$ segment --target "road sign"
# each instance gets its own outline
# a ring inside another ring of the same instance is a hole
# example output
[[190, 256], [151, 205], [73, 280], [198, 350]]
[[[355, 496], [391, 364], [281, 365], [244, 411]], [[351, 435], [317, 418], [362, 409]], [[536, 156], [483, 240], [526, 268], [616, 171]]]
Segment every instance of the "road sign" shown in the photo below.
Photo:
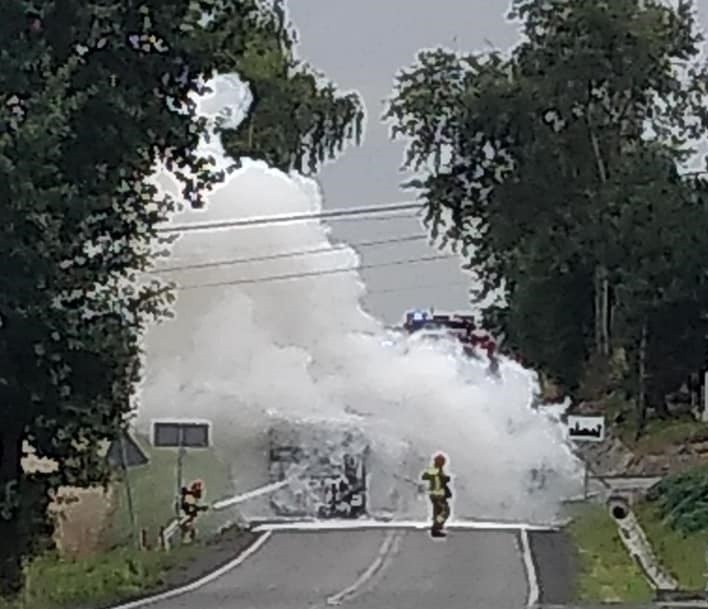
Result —
[[567, 418], [567, 425], [569, 438], [578, 442], [602, 442], [605, 438], [605, 416], [579, 416], [569, 415]]
[[177, 455], [176, 479], [177, 495], [175, 506], [176, 517], [180, 518], [180, 500], [182, 485], [183, 462], [186, 449], [205, 449], [211, 447], [211, 422], [203, 419], [193, 419], [176, 418], [152, 420], [151, 443], [157, 448], [178, 448]]
[[107, 454], [107, 458], [110, 465], [114, 467], [130, 468], [147, 464], [149, 462], [149, 458], [134, 438], [126, 431], [120, 431], [121, 435], [111, 443]]
[[156, 447], [163, 448], [209, 448], [211, 444], [211, 421], [196, 419], [160, 419], [152, 421], [151, 443]]

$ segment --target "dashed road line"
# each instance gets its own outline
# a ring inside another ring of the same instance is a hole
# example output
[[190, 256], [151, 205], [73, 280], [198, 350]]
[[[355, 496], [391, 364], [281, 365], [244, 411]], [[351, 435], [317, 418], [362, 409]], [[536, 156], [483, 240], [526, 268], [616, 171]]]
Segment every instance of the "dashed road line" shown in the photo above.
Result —
[[341, 605], [344, 601], [355, 597], [359, 592], [363, 591], [363, 587], [373, 579], [388, 563], [387, 559], [391, 553], [396, 553], [400, 544], [400, 540], [404, 535], [400, 532], [393, 531], [388, 533], [380, 547], [375, 559], [353, 584], [336, 594], [327, 597], [326, 604], [330, 606]]

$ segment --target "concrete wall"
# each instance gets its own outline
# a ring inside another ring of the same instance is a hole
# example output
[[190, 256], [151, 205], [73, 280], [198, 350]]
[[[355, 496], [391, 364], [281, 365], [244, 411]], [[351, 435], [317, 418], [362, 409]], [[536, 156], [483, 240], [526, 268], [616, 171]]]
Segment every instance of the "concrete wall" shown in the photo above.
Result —
[[[84, 558], [106, 549], [108, 544], [108, 534], [112, 518], [117, 507], [116, 497], [114, 489], [92, 488], [84, 489], [69, 487], [63, 487], [58, 490], [54, 500], [49, 507], [49, 511], [55, 521], [55, 529], [54, 540], [61, 555], [68, 558]], [[50, 473], [56, 470], [57, 464], [49, 459], [38, 459], [31, 451], [26, 449], [27, 456], [22, 461], [24, 472], [41, 473]]]

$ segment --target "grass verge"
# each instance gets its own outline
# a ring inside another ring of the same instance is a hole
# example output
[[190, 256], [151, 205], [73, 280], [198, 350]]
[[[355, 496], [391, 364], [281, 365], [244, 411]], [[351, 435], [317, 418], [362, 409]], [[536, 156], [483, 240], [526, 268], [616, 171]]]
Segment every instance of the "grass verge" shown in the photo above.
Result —
[[200, 549], [197, 544], [178, 548], [169, 553], [157, 551], [141, 551], [125, 548], [119, 548], [89, 559], [73, 560], [63, 560], [53, 555], [48, 555], [33, 561], [27, 570], [27, 583], [22, 599], [14, 603], [0, 601], [0, 609], [80, 609], [106, 606], [126, 600], [160, 587], [164, 582], [165, 577], [171, 570], [195, 556]]
[[567, 530], [578, 551], [579, 561], [577, 600], [588, 602], [645, 602], [653, 599], [653, 592], [641, 573], [640, 569], [629, 556], [621, 541], [616, 526], [603, 506], [591, 505], [584, 505], [573, 509], [572, 515], [573, 519]]
[[[165, 525], [175, 514], [175, 503], [177, 491], [176, 472], [177, 451], [169, 449], [153, 449], [145, 438], [138, 436], [136, 439], [150, 459], [149, 464], [129, 470], [128, 479], [132, 495], [137, 527], [147, 529], [149, 538], [153, 543], [161, 526]], [[234, 489], [228, 466], [218, 458], [212, 449], [206, 450], [187, 450], [183, 460], [183, 482], [187, 483], [196, 478], [202, 479], [206, 486], [206, 502], [211, 503], [216, 500], [233, 494]], [[131, 524], [125, 483], [118, 488], [117, 506], [109, 533], [109, 539], [112, 544], [126, 544], [131, 538]], [[198, 528], [206, 534], [225, 524], [233, 514], [226, 512], [208, 512], [198, 520]]]
[[660, 562], [678, 581], [681, 589], [688, 590], [703, 590], [706, 583], [706, 549], [708, 545], [708, 531], [702, 531], [688, 535], [684, 535], [665, 524], [657, 507], [649, 503], [639, 503], [634, 510]]
[[[178, 547], [168, 553], [157, 550], [138, 551], [132, 539], [132, 530], [125, 483], [118, 483], [116, 508], [105, 542], [114, 549], [83, 559], [63, 559], [54, 553], [39, 557], [29, 564], [26, 571], [27, 582], [22, 600], [18, 603], [10, 604], [0, 598], [0, 609], [92, 609], [118, 603], [162, 586], [166, 575], [196, 557], [199, 552], [207, 551], [201, 543]], [[138, 528], [147, 528], [150, 543], [155, 544], [160, 526], [167, 524], [175, 514], [174, 505], [176, 497], [176, 452], [172, 450], [153, 450], [146, 438], [138, 437], [136, 439], [150, 459], [149, 464], [129, 470], [128, 476]], [[198, 477], [206, 483], [207, 503], [234, 493], [228, 466], [218, 458], [213, 450], [190, 451], [185, 456], [183, 463], [184, 483]], [[233, 518], [233, 513], [226, 512], [208, 512], [198, 520], [197, 524], [202, 540]]]

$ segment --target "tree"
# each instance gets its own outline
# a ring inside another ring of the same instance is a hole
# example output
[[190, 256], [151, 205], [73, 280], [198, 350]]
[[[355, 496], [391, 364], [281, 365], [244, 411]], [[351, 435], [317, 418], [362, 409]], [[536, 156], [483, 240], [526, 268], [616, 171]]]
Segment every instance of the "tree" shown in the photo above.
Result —
[[270, 34], [248, 41], [241, 56], [235, 64], [236, 70], [249, 84], [254, 99], [248, 118], [235, 129], [224, 129], [222, 135], [224, 147], [228, 154], [236, 158], [244, 156], [265, 160], [269, 165], [282, 170], [315, 173], [323, 162], [336, 156], [350, 140], [359, 143], [362, 131], [363, 112], [360, 99], [353, 93], [340, 95], [335, 86], [305, 64], [295, 59], [295, 33], [285, 23], [280, 0], [267, 23], [259, 22], [259, 27], [267, 27]]
[[[394, 120], [393, 136], [409, 138], [406, 165], [422, 174], [410, 184], [420, 189], [433, 235], [460, 245], [469, 265], [485, 279], [480, 297], [501, 286], [506, 289], [509, 310], [490, 309], [488, 317], [501, 323], [510, 342], [522, 342], [528, 359], [556, 367], [549, 372], [564, 377], [571, 386], [578, 381], [579, 367], [550, 363], [547, 344], [529, 336], [528, 320], [540, 321], [559, 301], [578, 315], [558, 317], [542, 324], [544, 341], [562, 340], [559, 351], [579, 353], [588, 328], [593, 328], [586, 349], [606, 358], [616, 344], [622, 345], [627, 337], [615, 335], [612, 325], [621, 310], [638, 310], [647, 295], [619, 302], [628, 295], [624, 283], [632, 274], [628, 269], [647, 254], [649, 224], [643, 239], [628, 236], [620, 219], [634, 213], [639, 200], [655, 209], [666, 205], [661, 190], [676, 191], [675, 166], [688, 157], [690, 140], [705, 132], [706, 112], [702, 105], [707, 72], [695, 62], [701, 37], [696, 31], [690, 2], [680, 2], [675, 9], [658, 0], [598, 2], [594, 0], [515, 0], [512, 14], [523, 21], [523, 40], [506, 58], [497, 52], [460, 56], [440, 49], [419, 54], [417, 64], [399, 74], [386, 117]], [[666, 160], [657, 173], [637, 178], [648, 157], [656, 169], [659, 158]], [[664, 230], [658, 249], [671, 247], [678, 237]], [[637, 320], [625, 331], [636, 338], [643, 322]], [[695, 276], [687, 274], [681, 280], [688, 286]], [[684, 67], [684, 79], [678, 78], [677, 65]], [[657, 312], [668, 300], [652, 304]]]
[[[196, 208], [202, 204], [201, 190], [224, 177], [195, 152], [205, 122], [196, 118], [190, 95], [203, 90], [202, 81], [216, 71], [236, 71], [254, 46], [281, 47], [291, 34], [272, 25], [281, 22], [277, 9], [254, 0], [182, 2], [78, 2], [71, 0], [44, 3], [40, 12], [26, 10], [24, 1], [10, 0], [3, 4], [0, 34], [3, 62], [0, 73], [0, 241], [4, 260], [0, 281], [0, 532], [0, 595], [16, 593], [22, 586], [21, 561], [42, 548], [52, 527], [45, 509], [56, 486], [107, 483], [109, 474], [97, 448], [102, 441], [115, 438], [122, 422], [131, 411], [136, 381], [140, 378], [141, 338], [148, 324], [167, 316], [173, 296], [167, 285], [139, 278], [166, 244], [158, 238], [156, 227], [176, 206], [145, 181], [160, 157], [181, 181], [184, 198]], [[321, 103], [332, 121], [339, 120], [341, 129], [300, 131], [301, 139], [289, 138], [276, 149], [281, 158], [298, 158], [343, 145], [351, 123], [362, 119], [359, 100], [347, 95], [345, 105], [330, 86]], [[60, 468], [50, 476], [24, 475], [21, 465], [24, 441], [30, 443], [40, 457], [54, 458]], [[295, 72], [262, 74], [262, 83], [285, 89], [303, 78]], [[272, 115], [269, 120], [287, 123], [287, 117]]]

